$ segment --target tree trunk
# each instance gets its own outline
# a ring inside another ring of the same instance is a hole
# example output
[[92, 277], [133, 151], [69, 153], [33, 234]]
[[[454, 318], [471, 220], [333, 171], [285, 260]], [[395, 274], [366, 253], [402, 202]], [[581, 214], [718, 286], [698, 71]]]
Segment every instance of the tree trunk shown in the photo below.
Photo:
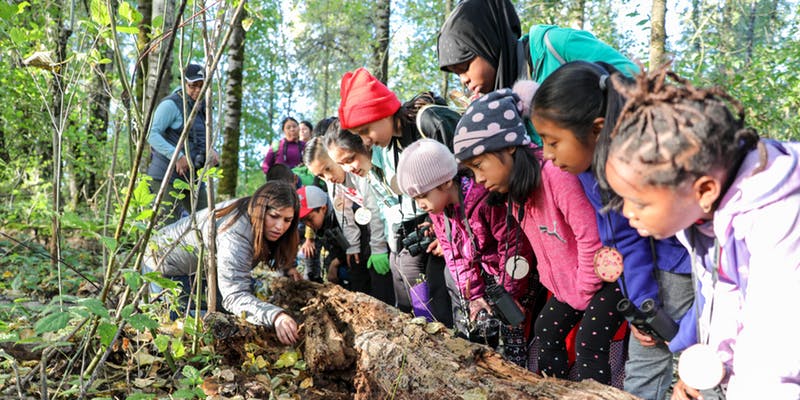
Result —
[[[149, 69], [149, 57], [141, 55], [148, 49], [148, 45], [151, 40], [150, 36], [152, 32], [151, 26], [152, 22], [152, 9], [153, 5], [152, 0], [137, 0], [138, 11], [142, 14], [142, 18], [138, 25], [137, 43], [137, 47], [139, 54], [141, 64], [136, 64], [136, 78], [134, 84], [134, 94], [138, 104], [143, 106], [145, 103], [146, 82]], [[148, 108], [142, 107], [145, 111]]]
[[665, 61], [665, 49], [666, 35], [665, 26], [666, 0], [653, 0], [651, 12], [651, 31], [650, 44], [649, 67], [652, 70], [659, 67]]
[[571, 8], [570, 13], [572, 15], [571, 22], [571, 26], [576, 29], [583, 30], [585, 25], [585, 19], [586, 0], [576, 0]]
[[745, 65], [749, 66], [751, 62], [753, 49], [755, 45], [755, 29], [758, 4], [758, 0], [750, 0], [751, 3], [745, 41], [746, 42]]
[[10, 156], [6, 142], [5, 137], [5, 133], [4, 129], [0, 126], [0, 158], [3, 162], [8, 163], [10, 162]]
[[[172, 70], [170, 67], [172, 64], [172, 55], [167, 46], [169, 36], [165, 36], [163, 41], [152, 47], [150, 52], [147, 56], [147, 74], [143, 105], [143, 110], [149, 110], [151, 102], [156, 102], [168, 95], [170, 82], [172, 81]], [[163, 32], [167, 35], [174, 35], [178, 32], [167, 32], [167, 30], [172, 29], [175, 19], [176, 0], [152, 0], [152, 13], [151, 17], [154, 22], [158, 17], [162, 17], [162, 25], [157, 27], [152, 27], [158, 32]], [[167, 67], [163, 79], [157, 87], [157, 83], [159, 68], [165, 58]], [[150, 127], [145, 127], [146, 131]]]
[[[443, 97], [447, 96], [449, 90], [449, 77], [451, 73], [442, 71], [442, 76], [441, 93]], [[446, 20], [448, 18], [454, 7], [454, 3], [453, 0], [445, 0], [445, 9], [444, 16], [441, 21], [439, 25], [441, 26]]]
[[[496, 399], [636, 399], [631, 395], [593, 381], [573, 382], [539, 376], [504, 360], [490, 348], [453, 337], [440, 323], [426, 323], [362, 293], [351, 292], [332, 284], [322, 285], [307, 281], [291, 282], [286, 279], [279, 279], [273, 282], [274, 303], [282, 307], [304, 325], [301, 349], [317, 390], [333, 390], [320, 383], [335, 376], [353, 384], [350, 393], [339, 391], [338, 396], [348, 395], [356, 399], [456, 399], [473, 398]], [[258, 355], [248, 354], [243, 343], [254, 342], [265, 348], [279, 347], [273, 331], [237, 322], [233, 316], [214, 314], [206, 318], [206, 326], [215, 338], [215, 350], [231, 365], [240, 365], [241, 361]], [[309, 393], [297, 393], [303, 398], [315, 398]], [[341, 398], [329, 393], [327, 398]]]
[[[63, 108], [63, 101], [66, 84], [63, 80], [63, 68], [57, 68], [53, 70], [50, 90], [52, 98], [51, 106], [52, 138], [53, 181], [52, 200], [53, 204], [52, 215], [52, 239], [50, 244], [51, 266], [53, 271], [58, 270], [60, 280], [60, 265], [57, 261], [61, 259], [60, 235], [61, 193], [62, 163], [61, 159], [64, 128], [68, 121]], [[56, 41], [55, 64], [60, 65], [66, 58], [68, 40], [72, 33], [72, 26], [66, 26], [62, 16], [65, 13], [71, 13], [69, 5], [65, 0], [54, 25], [58, 27]], [[59, 290], [62, 283], [59, 281]]]
[[240, 125], [242, 113], [242, 96], [244, 61], [245, 37], [246, 33], [242, 25], [245, 12], [241, 12], [236, 20], [232, 22], [233, 26], [231, 35], [228, 42], [228, 60], [225, 99], [226, 104], [223, 131], [223, 144], [220, 163], [223, 175], [219, 182], [219, 193], [232, 198], [236, 196], [236, 189], [238, 178], [239, 163]]
[[[88, 163], [82, 184], [83, 202], [92, 198], [100, 186], [99, 182], [105, 173], [108, 156], [105, 151], [107, 139], [107, 132], [109, 124], [109, 112], [111, 97], [110, 98], [111, 89], [109, 85], [108, 73], [113, 70], [111, 63], [97, 65], [94, 70], [89, 97], [89, 105], [90, 113], [89, 130], [90, 140], [86, 147]], [[100, 51], [104, 58], [113, 59], [112, 49], [100, 43]]]
[[376, 78], [383, 83], [387, 85], [388, 77], [388, 53], [390, 37], [390, 28], [391, 0], [379, 0], [374, 3], [375, 11], [375, 15], [376, 39], [373, 43], [373, 66], [370, 70]]

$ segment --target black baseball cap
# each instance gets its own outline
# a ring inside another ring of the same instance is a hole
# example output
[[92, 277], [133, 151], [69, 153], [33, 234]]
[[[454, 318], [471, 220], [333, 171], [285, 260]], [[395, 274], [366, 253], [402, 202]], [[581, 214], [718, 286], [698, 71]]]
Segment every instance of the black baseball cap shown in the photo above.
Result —
[[195, 64], [190, 64], [185, 67], [184, 73], [184, 78], [186, 82], [190, 83], [198, 81], [203, 81], [205, 72], [203, 67], [199, 65]]

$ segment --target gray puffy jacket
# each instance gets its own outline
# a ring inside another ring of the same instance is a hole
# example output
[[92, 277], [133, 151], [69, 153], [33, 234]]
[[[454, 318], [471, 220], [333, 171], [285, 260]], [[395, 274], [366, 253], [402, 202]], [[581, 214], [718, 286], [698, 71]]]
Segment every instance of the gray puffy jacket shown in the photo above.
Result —
[[[244, 314], [247, 321], [253, 324], [272, 327], [276, 316], [285, 310], [274, 305], [259, 299], [252, 293], [251, 282], [252, 261], [254, 252], [251, 223], [248, 215], [243, 215], [229, 226], [228, 221], [240, 213], [235, 210], [216, 221], [217, 235], [216, 241], [217, 251], [217, 274], [219, 291], [222, 297], [222, 306], [228, 311], [236, 315]], [[200, 245], [196, 234], [191, 229], [191, 221], [189, 217], [185, 217], [155, 232], [150, 241], [144, 260], [151, 269], [161, 272], [165, 277], [194, 275], [196, 269]], [[209, 219], [208, 208], [197, 212], [197, 219], [204, 246], [208, 246], [207, 232]], [[218, 210], [236, 200], [231, 200], [217, 205]], [[226, 228], [220, 231], [221, 226]]]

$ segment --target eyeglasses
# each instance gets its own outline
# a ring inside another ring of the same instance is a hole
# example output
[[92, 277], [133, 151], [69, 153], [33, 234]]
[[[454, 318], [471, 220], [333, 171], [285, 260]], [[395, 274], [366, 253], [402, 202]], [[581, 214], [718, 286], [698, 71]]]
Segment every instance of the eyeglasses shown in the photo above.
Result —
[[198, 81], [194, 82], [188, 83], [185, 85], [189, 88], [199, 89], [202, 88], [203, 84], [203, 81]]

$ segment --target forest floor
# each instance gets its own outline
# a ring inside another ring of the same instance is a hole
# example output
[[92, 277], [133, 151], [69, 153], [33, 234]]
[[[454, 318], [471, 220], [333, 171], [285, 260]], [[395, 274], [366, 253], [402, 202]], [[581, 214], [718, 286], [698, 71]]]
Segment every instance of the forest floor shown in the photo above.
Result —
[[363, 294], [349, 292], [335, 285], [270, 279], [268, 273], [256, 273], [256, 278], [266, 283], [255, 293], [286, 309], [300, 323], [301, 341], [294, 346], [281, 345], [271, 329], [249, 325], [235, 316], [213, 313], [198, 321], [189, 316], [173, 319], [176, 299], [170, 293], [164, 301], [149, 303], [130, 300], [145, 283], [135, 271], [121, 271], [105, 303], [99, 301], [99, 290], [72, 270], [77, 270], [96, 283], [102, 280], [103, 263], [96, 243], [78, 238], [70, 241], [62, 256], [68, 268], [53, 271], [45, 244], [31, 237], [20, 240], [18, 232], [12, 240], [0, 236], [0, 373], [0, 398], [32, 398], [150, 399], [161, 398], [266, 399], [426, 399], [495, 399], [516, 398], [547, 399], [633, 399], [629, 394], [594, 382], [570, 382], [541, 377], [507, 362], [489, 348], [459, 339], [440, 324], [414, 318]]

